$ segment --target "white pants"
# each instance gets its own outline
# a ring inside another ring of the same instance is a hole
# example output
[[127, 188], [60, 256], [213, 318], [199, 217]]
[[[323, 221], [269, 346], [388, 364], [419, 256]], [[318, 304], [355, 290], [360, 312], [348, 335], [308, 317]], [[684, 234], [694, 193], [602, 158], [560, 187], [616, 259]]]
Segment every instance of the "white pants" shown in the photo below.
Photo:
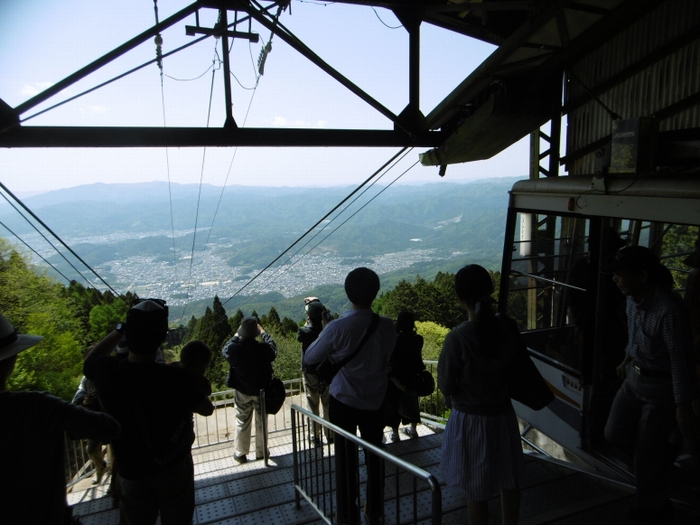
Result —
[[236, 456], [240, 456], [247, 455], [250, 449], [251, 431], [251, 424], [253, 417], [253, 413], [255, 413], [255, 442], [256, 458], [264, 458], [263, 429], [262, 418], [260, 410], [259, 396], [249, 396], [236, 391], [234, 400], [236, 409], [236, 434], [234, 444], [234, 452]]

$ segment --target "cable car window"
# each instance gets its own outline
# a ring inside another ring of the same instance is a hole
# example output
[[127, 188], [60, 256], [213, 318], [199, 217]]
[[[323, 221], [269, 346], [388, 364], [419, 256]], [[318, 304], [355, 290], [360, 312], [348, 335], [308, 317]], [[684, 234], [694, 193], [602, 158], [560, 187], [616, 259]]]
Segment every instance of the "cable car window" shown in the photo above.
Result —
[[[626, 245], [646, 246], [655, 251], [668, 270], [669, 284], [683, 296], [690, 272], [700, 264], [699, 226], [634, 220], [519, 212], [516, 217], [508, 282], [506, 313], [516, 320], [530, 348], [558, 363], [581, 373], [587, 367], [583, 361], [592, 353], [596, 331], [600, 331], [599, 343], [607, 348], [606, 354], [622, 352], [626, 339], [625, 299], [614, 284], [611, 276], [599, 274], [598, 267], [613, 258], [617, 250]], [[697, 295], [700, 304], [700, 276]]]
[[573, 324], [569, 304], [577, 291], [581, 294], [586, 288], [589, 280], [587, 263], [589, 250], [590, 220], [586, 218], [534, 213], [518, 213], [509, 278], [507, 313], [517, 321], [531, 348], [571, 368], [579, 369], [579, 359], [573, 343]]

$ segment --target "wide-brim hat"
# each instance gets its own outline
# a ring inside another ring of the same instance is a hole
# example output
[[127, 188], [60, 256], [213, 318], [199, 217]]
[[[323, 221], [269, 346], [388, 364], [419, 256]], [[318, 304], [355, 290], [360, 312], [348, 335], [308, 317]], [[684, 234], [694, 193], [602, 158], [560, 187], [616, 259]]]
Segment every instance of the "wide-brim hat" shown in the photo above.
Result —
[[10, 322], [0, 313], [0, 361], [11, 357], [39, 343], [43, 338], [43, 336], [23, 334], [18, 334]]

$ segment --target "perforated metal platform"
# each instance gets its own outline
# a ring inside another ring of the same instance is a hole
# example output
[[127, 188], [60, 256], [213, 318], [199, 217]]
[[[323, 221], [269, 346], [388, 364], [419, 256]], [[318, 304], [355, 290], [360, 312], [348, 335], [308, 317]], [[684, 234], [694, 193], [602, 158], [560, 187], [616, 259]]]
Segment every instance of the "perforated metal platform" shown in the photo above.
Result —
[[[196, 498], [194, 525], [320, 525], [325, 523], [304, 500], [297, 510], [294, 501], [292, 446], [290, 432], [284, 431], [270, 435], [271, 457], [267, 468], [261, 459], [240, 465], [232, 459], [232, 444], [215, 445], [194, 450]], [[598, 524], [604, 525], [625, 523], [626, 508], [632, 504], [632, 490], [526, 454], [524, 483], [522, 488], [520, 523], [526, 525], [555, 524], [559, 525]], [[426, 427], [419, 426], [420, 438], [387, 445], [386, 450], [430, 472], [441, 482], [440, 459], [441, 434], [435, 434]], [[69, 495], [69, 502], [75, 504], [74, 513], [80, 515], [85, 525], [119, 525], [119, 516], [109, 497], [105, 497], [103, 487]], [[443, 485], [443, 524], [448, 525], [467, 524], [466, 502], [452, 494]], [[387, 467], [387, 480], [385, 486], [385, 524], [397, 524], [396, 494], [397, 488], [391, 469]], [[675, 524], [700, 524], [700, 503], [697, 509], [677, 508]], [[430, 524], [430, 496], [427, 490], [418, 497], [420, 524]], [[500, 502], [498, 496], [490, 500], [491, 522], [500, 524]], [[398, 510], [400, 523], [406, 523], [413, 511], [401, 503]], [[409, 480], [399, 478], [398, 493], [408, 491]]]

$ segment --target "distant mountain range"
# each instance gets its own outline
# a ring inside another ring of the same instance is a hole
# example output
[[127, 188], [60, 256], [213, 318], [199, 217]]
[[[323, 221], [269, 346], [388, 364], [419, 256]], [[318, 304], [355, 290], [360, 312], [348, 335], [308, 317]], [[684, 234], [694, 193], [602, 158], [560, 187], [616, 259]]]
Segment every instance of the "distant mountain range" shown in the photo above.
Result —
[[[187, 254], [191, 252], [196, 224], [195, 254], [214, 253], [224, 256], [231, 266], [263, 268], [349, 195], [355, 187], [310, 188], [226, 187], [172, 184], [153, 182], [138, 184], [95, 184], [54, 191], [26, 198], [23, 203], [90, 264], [96, 265], [137, 255], [172, 261], [173, 253]], [[418, 274], [429, 277], [446, 266], [444, 259], [458, 258], [443, 271], [452, 271], [465, 261], [479, 261], [495, 268], [500, 263], [509, 190], [518, 178], [496, 178], [467, 183], [438, 182], [417, 186], [372, 187], [359, 197], [341, 214], [336, 216], [345, 205], [318, 225], [299, 245], [316, 246], [315, 253], [351, 258], [359, 256], [370, 257], [416, 249], [429, 250], [440, 262], [437, 267], [425, 262], [387, 276], [391, 282]], [[21, 237], [36, 238], [34, 230], [6, 204], [0, 205], [0, 220]], [[71, 271], [58, 256], [49, 253], [47, 258], [59, 267]], [[16, 239], [4, 231], [3, 236], [16, 243]]]

